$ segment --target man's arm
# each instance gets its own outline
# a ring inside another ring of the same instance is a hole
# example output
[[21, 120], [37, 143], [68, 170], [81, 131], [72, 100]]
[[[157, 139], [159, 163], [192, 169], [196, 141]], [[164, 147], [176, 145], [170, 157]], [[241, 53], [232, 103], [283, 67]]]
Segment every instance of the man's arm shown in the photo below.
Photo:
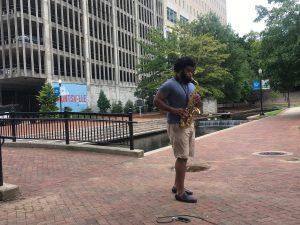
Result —
[[164, 96], [158, 91], [154, 98], [154, 105], [160, 109], [161, 110], [169, 112], [176, 115], [182, 116], [186, 116], [187, 114], [186, 110], [182, 108], [174, 108], [170, 106], [166, 103], [166, 100]]

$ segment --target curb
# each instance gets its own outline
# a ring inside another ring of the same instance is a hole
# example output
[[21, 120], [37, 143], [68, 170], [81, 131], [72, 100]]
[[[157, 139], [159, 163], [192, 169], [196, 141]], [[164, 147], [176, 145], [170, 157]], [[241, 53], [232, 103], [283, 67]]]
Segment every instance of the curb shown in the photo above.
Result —
[[118, 155], [140, 158], [144, 157], [144, 151], [142, 150], [137, 149], [133, 150], [129, 150], [125, 148], [113, 147], [102, 146], [82, 145], [69, 144], [69, 145], [64, 144], [52, 143], [51, 144], [45, 143], [35, 143], [21, 142], [17, 142], [13, 143], [11, 142], [9, 143], [5, 143], [6, 148], [7, 147], [28, 148], [39, 148], [52, 149], [59, 150], [80, 151], [84, 151], [100, 153]]
[[[246, 123], [231, 127], [218, 131], [208, 134], [201, 136], [195, 138], [195, 142], [196, 141], [212, 136], [225, 132], [229, 131], [230, 130], [239, 128], [243, 126], [247, 126], [248, 125], [259, 121], [263, 119], [267, 119], [269, 117], [266, 117], [259, 120], [256, 120], [250, 121]], [[145, 157], [154, 154], [167, 150], [172, 148], [172, 146], [170, 145], [163, 147], [155, 150], [144, 153], [144, 155]]]
[[16, 185], [4, 183], [3, 186], [0, 186], [0, 201], [4, 201], [11, 200], [15, 199], [20, 193], [19, 187]]

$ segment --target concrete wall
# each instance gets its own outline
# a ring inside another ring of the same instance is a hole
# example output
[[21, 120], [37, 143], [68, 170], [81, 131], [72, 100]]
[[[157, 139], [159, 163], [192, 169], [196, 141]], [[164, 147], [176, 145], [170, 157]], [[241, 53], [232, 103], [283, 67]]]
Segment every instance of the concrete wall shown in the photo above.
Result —
[[217, 113], [217, 100], [213, 98], [205, 98], [204, 100], [203, 98], [202, 105], [202, 113], [204, 114]]
[[106, 96], [110, 101], [112, 104], [112, 102], [117, 100], [117, 92], [119, 92], [119, 100], [123, 103], [123, 107], [127, 101], [130, 100], [134, 102], [135, 102], [136, 98], [134, 96], [135, 87], [118, 87], [118, 89], [117, 90], [115, 86], [106, 86], [95, 85], [91, 85], [89, 97], [88, 102], [89, 102], [89, 106], [94, 112], [98, 112], [99, 110], [97, 104], [98, 99], [100, 91], [103, 90]]
[[[287, 93], [280, 93], [276, 96], [272, 96], [270, 93], [266, 93], [265, 95], [264, 93], [264, 104], [284, 103], [287, 103]], [[300, 91], [298, 92], [294, 92], [290, 93], [290, 98], [291, 104], [300, 104]]]

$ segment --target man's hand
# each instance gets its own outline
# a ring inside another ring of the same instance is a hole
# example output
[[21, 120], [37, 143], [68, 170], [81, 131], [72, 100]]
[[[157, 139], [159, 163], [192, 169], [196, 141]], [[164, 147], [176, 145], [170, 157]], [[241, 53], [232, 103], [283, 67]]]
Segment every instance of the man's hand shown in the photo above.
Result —
[[188, 114], [187, 110], [182, 108], [173, 108], [171, 111], [171, 113], [177, 115], [181, 117], [186, 117]]
[[193, 100], [194, 104], [194, 105], [199, 106], [200, 106], [201, 100], [201, 98], [199, 94], [195, 95]]

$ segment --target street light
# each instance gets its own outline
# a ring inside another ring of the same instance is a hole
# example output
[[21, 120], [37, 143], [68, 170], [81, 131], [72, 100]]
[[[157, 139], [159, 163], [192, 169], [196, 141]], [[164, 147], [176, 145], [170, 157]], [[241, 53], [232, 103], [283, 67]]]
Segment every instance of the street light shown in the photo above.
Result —
[[58, 80], [59, 88], [59, 96], [60, 108], [60, 112], [62, 112], [62, 105], [61, 92], [61, 88], [62, 80], [60, 79]]
[[261, 68], [259, 68], [258, 73], [259, 73], [260, 81], [260, 97], [261, 107], [261, 111], [260, 115], [264, 115], [263, 107], [263, 103], [262, 88], [262, 72], [263, 72]]

